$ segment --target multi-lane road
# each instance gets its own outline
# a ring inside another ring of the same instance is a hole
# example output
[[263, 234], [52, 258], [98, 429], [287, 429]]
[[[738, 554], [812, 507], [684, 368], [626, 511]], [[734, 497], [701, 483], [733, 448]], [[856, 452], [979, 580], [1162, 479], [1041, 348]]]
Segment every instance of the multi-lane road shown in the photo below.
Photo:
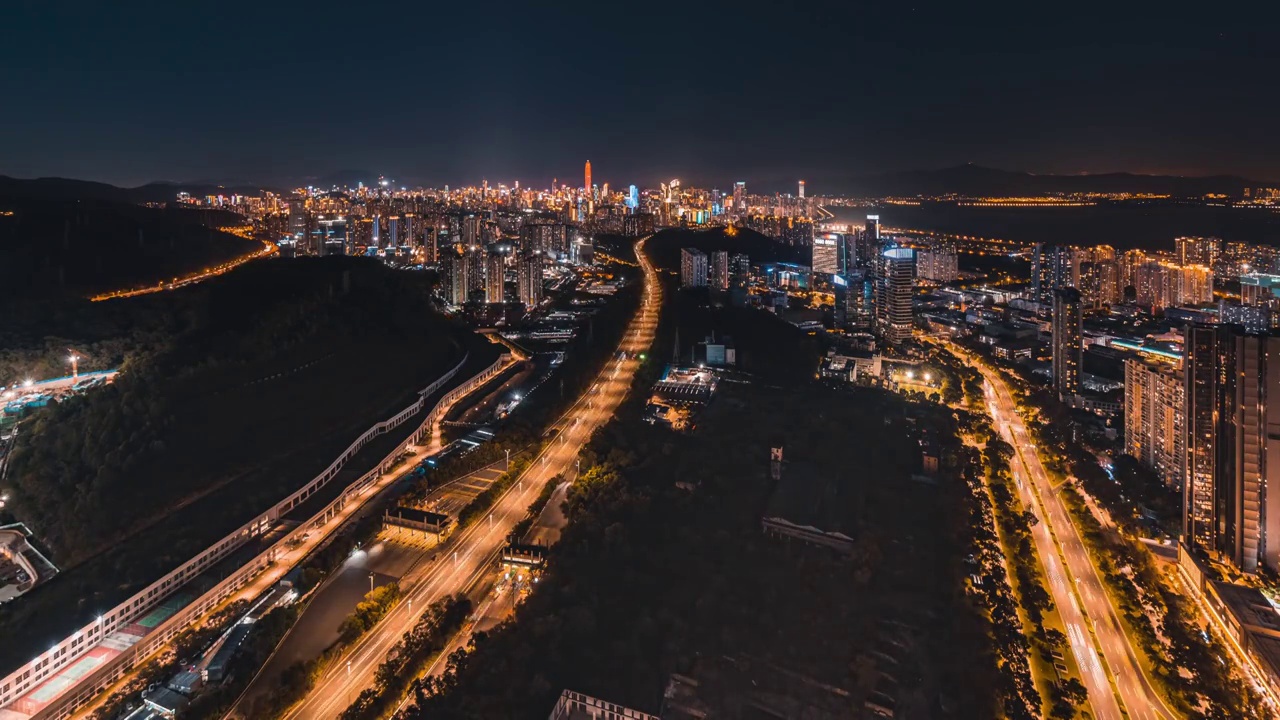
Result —
[[997, 431], [1014, 447], [1012, 470], [1023, 504], [1032, 510], [1040, 520], [1031, 531], [1048, 579], [1052, 596], [1066, 627], [1070, 646], [1082, 673], [1095, 717], [1118, 720], [1123, 717], [1141, 720], [1172, 719], [1178, 716], [1167, 707], [1144, 673], [1089, 554], [1037, 453], [1031, 436], [1017, 409], [1010, 389], [1000, 374], [956, 347], [984, 376], [987, 405]]
[[316, 684], [307, 697], [284, 715], [287, 720], [335, 719], [365, 689], [372, 686], [375, 670], [386, 658], [387, 652], [417, 621], [425, 609], [441, 598], [464, 591], [490, 571], [512, 527], [523, 518], [530, 503], [535, 499], [546, 482], [560, 473], [567, 476], [573, 471], [579, 452], [595, 430], [610, 420], [628, 392], [640, 362], [638, 355], [649, 350], [656, 332], [662, 292], [655, 268], [643, 252], [644, 239], [636, 245], [644, 278], [642, 305], [632, 320], [613, 360], [608, 363], [590, 389], [554, 424], [558, 432], [518, 480], [497, 500], [490, 514], [462, 530], [433, 551], [435, 557], [414, 567], [399, 580], [405, 598], [370, 632], [341, 657]]

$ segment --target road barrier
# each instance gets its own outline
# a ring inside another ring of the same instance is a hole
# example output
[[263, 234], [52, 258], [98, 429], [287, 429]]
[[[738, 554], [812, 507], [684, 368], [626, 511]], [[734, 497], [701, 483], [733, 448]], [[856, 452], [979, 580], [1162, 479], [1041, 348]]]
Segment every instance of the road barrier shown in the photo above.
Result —
[[[404, 423], [424, 409], [430, 396], [452, 379], [469, 360], [469, 352], [459, 363], [419, 393], [419, 399], [389, 419], [377, 423], [359, 437], [323, 472], [263, 513], [74, 634], [0, 681], [0, 688], [14, 688], [0, 693], [0, 709], [5, 706], [100, 644], [103, 639], [148, 612], [196, 576], [250, 540], [270, 531], [281, 518], [337, 476], [345, 464], [372, 440]], [[379, 464], [350, 483], [333, 501], [148, 633], [125, 652], [101, 664], [66, 693], [32, 715], [32, 720], [59, 720], [65, 718], [162, 646], [273, 563], [280, 551], [333, 518], [340, 510], [393, 467], [406, 448], [431, 433], [432, 426], [450, 404], [491, 379], [511, 361], [506, 352], [492, 364], [440, 398], [415, 432], [395, 446]]]

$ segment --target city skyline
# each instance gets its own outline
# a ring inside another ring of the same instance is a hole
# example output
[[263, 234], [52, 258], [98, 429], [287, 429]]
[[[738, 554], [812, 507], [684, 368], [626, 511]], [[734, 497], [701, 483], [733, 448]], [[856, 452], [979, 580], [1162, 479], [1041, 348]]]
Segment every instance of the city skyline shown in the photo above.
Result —
[[[782, 190], [805, 178], [810, 194], [840, 190], [841, 183], [864, 174], [974, 163], [1046, 173], [1110, 172], [1195, 175], [1230, 173], [1267, 181], [1280, 176], [1280, 142], [1253, 118], [1275, 116], [1280, 100], [1259, 91], [1276, 52], [1252, 18], [1223, 20], [1170, 12], [1155, 23], [1138, 11], [1118, 10], [1101, 23], [1092, 17], [1043, 19], [968, 8], [855, 8], [826, 5], [788, 12], [750, 3], [684, 8], [679, 15], [585, 6], [534, 12], [526, 8], [453, 8], [356, 14], [336, 3], [260, 9], [252, 24], [187, 8], [125, 11], [75, 4], [21, 8], [9, 24], [13, 36], [0, 53], [8, 70], [0, 88], [15, 108], [0, 124], [12, 142], [0, 175], [83, 177], [121, 185], [212, 180], [274, 184], [356, 168], [428, 185], [496, 178], [569, 178], [591, 157], [601, 180], [652, 185], [671, 176], [709, 185], [714, 177]], [[476, 44], [479, 37], [507, 37], [511, 42]]]

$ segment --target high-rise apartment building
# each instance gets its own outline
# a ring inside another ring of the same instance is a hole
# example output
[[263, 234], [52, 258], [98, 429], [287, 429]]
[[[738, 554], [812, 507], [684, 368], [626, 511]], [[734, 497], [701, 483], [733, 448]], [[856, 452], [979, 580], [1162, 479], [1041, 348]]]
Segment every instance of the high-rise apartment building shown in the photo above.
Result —
[[917, 251], [917, 276], [923, 279], [938, 283], [954, 282], [959, 277], [957, 252], [952, 248], [936, 247], [929, 250]]
[[469, 246], [465, 250], [464, 255], [467, 265], [467, 273], [468, 291], [483, 291], [485, 286], [485, 260], [487, 253], [483, 247]]
[[715, 290], [728, 290], [730, 285], [729, 253], [725, 251], [713, 251], [709, 257], [708, 277], [709, 285]]
[[499, 304], [505, 302], [505, 256], [499, 252], [489, 252], [485, 261], [485, 298], [487, 304]]
[[1221, 244], [1221, 240], [1213, 237], [1177, 237], [1175, 241], [1175, 260], [1180, 265], [1200, 265], [1212, 268], [1218, 261]]
[[542, 270], [543, 258], [540, 254], [534, 253], [524, 256], [519, 260], [517, 268], [517, 290], [519, 299], [527, 308], [532, 309], [540, 303], [543, 297], [543, 275]]
[[708, 257], [701, 250], [694, 248], [682, 248], [681, 253], [681, 283], [683, 288], [706, 287], [709, 281]]
[[1131, 358], [1125, 361], [1125, 389], [1124, 402], [1125, 414], [1124, 443], [1125, 453], [1132, 456], [1158, 474], [1168, 487], [1180, 491], [1184, 482], [1186, 454], [1185, 384], [1178, 363], [1155, 362]]
[[739, 181], [734, 184], [733, 199], [734, 210], [740, 213], [745, 213], [747, 210], [746, 185], [744, 181]]
[[1080, 394], [1083, 354], [1082, 317], [1082, 299], [1078, 290], [1069, 287], [1055, 290], [1052, 320], [1052, 369], [1054, 388], [1061, 399], [1071, 399]]
[[450, 249], [444, 257], [441, 264], [444, 272], [446, 297], [451, 305], [463, 305], [468, 301], [470, 291], [469, 264], [466, 257]]
[[912, 313], [913, 283], [915, 272], [915, 252], [908, 248], [892, 248], [882, 253], [876, 277], [875, 310], [876, 329], [887, 342], [896, 344], [911, 338], [913, 319]]
[[1280, 567], [1280, 336], [1248, 334], [1238, 326], [1189, 325], [1184, 335], [1186, 415], [1186, 467], [1184, 499], [1184, 542], [1196, 546], [1245, 572], [1254, 573], [1261, 565], [1274, 570]]

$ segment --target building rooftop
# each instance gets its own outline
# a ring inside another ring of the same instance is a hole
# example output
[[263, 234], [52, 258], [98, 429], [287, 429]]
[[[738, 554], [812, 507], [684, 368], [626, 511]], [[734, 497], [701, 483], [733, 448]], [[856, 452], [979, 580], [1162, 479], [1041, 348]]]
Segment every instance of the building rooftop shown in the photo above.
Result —
[[850, 485], [821, 473], [808, 464], [795, 462], [784, 462], [781, 468], [781, 475], [774, 490], [769, 499], [764, 515], [765, 520], [781, 521], [788, 525], [851, 539], [855, 531], [851, 520], [857, 499]]

